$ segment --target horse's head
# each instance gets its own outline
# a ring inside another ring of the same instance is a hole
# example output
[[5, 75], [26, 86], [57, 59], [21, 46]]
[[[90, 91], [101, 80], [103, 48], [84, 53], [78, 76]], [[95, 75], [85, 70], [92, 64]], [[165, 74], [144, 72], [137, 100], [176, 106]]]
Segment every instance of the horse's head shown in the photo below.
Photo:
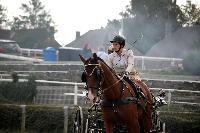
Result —
[[100, 57], [97, 57], [96, 53], [94, 53], [92, 58], [86, 59], [88, 60], [84, 59], [80, 54], [80, 57], [82, 61], [84, 64], [84, 72], [82, 74], [82, 81], [85, 82], [86, 82], [86, 87], [88, 90], [88, 96], [90, 100], [93, 100], [98, 97], [98, 93], [100, 89], [102, 81], [102, 71], [98, 62], [99, 58]]

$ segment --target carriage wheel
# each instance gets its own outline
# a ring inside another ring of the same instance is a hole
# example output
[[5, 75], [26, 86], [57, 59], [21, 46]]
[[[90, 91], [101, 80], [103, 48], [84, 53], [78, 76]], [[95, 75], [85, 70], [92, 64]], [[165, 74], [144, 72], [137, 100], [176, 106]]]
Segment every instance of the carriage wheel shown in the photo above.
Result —
[[159, 113], [156, 111], [154, 112], [153, 113], [153, 122], [152, 120], [153, 124], [153, 128], [150, 133], [165, 133], [165, 123], [161, 121], [163, 120], [160, 119]]
[[75, 115], [73, 127], [73, 133], [83, 133], [83, 114], [82, 109], [79, 105]]
[[165, 133], [165, 123], [163, 122], [159, 119], [158, 121], [158, 125], [157, 132], [160, 133]]

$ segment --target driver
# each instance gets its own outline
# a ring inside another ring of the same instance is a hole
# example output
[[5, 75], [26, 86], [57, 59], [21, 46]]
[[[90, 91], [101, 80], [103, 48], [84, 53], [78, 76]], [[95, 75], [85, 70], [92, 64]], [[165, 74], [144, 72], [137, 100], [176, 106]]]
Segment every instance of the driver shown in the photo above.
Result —
[[106, 63], [107, 63], [109, 67], [111, 67], [115, 71], [117, 75], [122, 76], [125, 74], [129, 75], [132, 80], [140, 80], [138, 72], [135, 70], [134, 65], [134, 57], [133, 52], [132, 50], [128, 50], [124, 49], [125, 43], [125, 39], [122, 37], [118, 35], [114, 37], [112, 41], [109, 41], [112, 43], [113, 53], [112, 53], [108, 55], [108, 59]]

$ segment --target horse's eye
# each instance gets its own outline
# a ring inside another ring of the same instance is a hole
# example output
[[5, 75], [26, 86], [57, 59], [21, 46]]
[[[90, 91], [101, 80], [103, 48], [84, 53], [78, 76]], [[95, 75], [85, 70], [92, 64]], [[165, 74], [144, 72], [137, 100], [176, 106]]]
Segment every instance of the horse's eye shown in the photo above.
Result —
[[84, 72], [83, 71], [81, 78], [82, 82], [86, 82], [87, 81], [86, 77], [86, 73]]

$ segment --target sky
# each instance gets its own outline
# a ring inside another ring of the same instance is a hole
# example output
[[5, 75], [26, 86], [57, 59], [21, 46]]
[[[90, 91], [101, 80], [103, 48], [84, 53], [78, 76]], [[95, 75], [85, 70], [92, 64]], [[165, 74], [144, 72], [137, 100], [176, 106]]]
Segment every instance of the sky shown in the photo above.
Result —
[[[100, 29], [101, 27], [105, 27], [108, 21], [108, 19], [111, 20], [116, 19], [120, 19], [119, 11], [120, 12], [124, 10], [125, 10], [125, 6], [129, 4], [129, 0], [40, 0], [45, 7], [45, 10], [49, 11], [51, 15], [53, 20], [55, 21], [57, 32], [55, 35], [56, 40], [62, 45], [67, 44], [74, 40], [75, 39], [76, 31], [80, 31], [81, 35], [85, 33], [90, 30]], [[8, 16], [18, 16], [19, 12], [19, 7], [21, 7], [21, 3], [26, 3], [30, 0], [0, 0], [1, 4], [8, 9]]]
[[[129, 5], [129, 0], [40, 0], [45, 7], [45, 10], [48, 11], [54, 21], [56, 25], [57, 33], [55, 34], [55, 38], [61, 45], [65, 45], [71, 42], [75, 39], [76, 31], [80, 31], [81, 36], [87, 32], [87, 31], [91, 30], [100, 29], [101, 27], [105, 27], [108, 21], [108, 20], [119, 19], [122, 17], [118, 14], [122, 11], [126, 11], [125, 10], [126, 5]], [[3, 6], [7, 8], [7, 15], [10, 19], [13, 16], [17, 16], [23, 12], [18, 8], [20, 8], [22, 3], [26, 3], [30, 0], [0, 0], [0, 2]], [[185, 0], [177, 0], [178, 5], [179, 4], [183, 4], [187, 1]], [[192, 0], [193, 3], [199, 3], [200, 5], [200, 0]]]

